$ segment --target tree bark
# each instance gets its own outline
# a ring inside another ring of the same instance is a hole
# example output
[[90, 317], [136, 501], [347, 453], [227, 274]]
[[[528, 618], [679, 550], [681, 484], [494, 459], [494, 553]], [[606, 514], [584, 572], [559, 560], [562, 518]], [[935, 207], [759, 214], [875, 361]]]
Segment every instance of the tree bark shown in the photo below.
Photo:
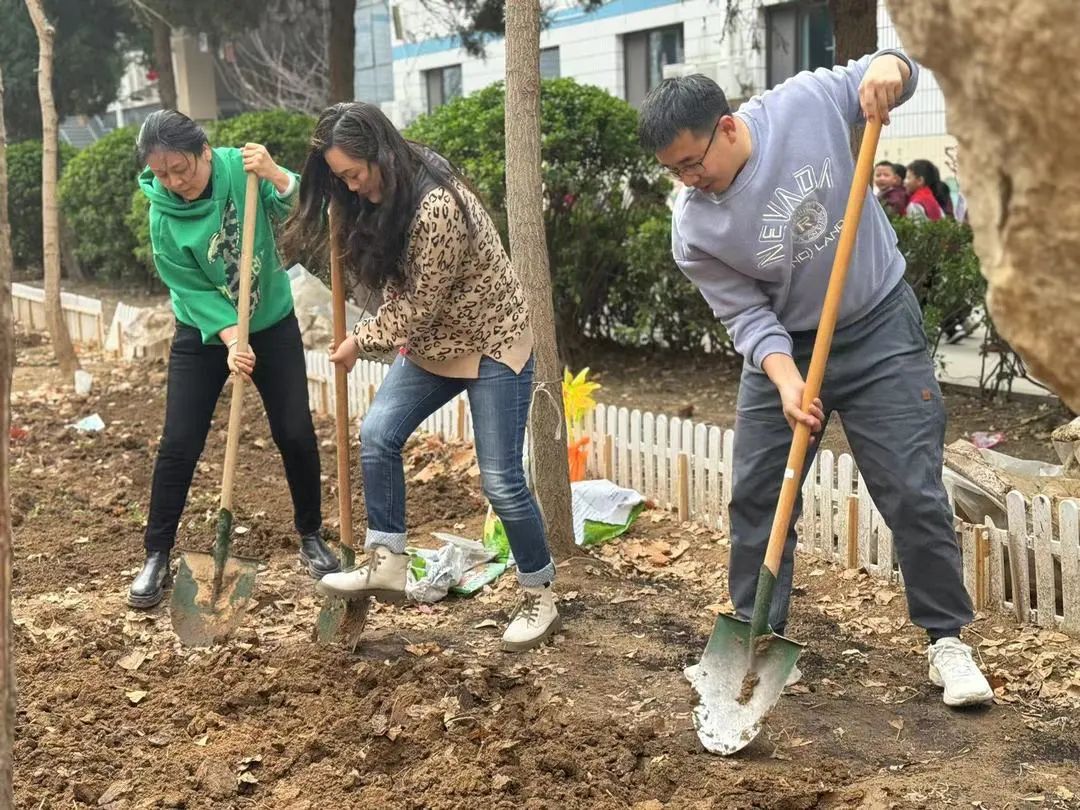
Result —
[[157, 83], [160, 102], [163, 108], [175, 110], [177, 106], [177, 93], [175, 77], [172, 61], [171, 28], [163, 19], [151, 17], [150, 24], [153, 40], [153, 66], [157, 73]]
[[58, 157], [58, 122], [52, 87], [54, 28], [45, 15], [41, 0], [25, 0], [35, 28], [39, 44], [38, 87], [42, 116], [42, 195], [43, 253], [46, 323], [61, 372], [69, 385], [73, 384], [74, 373], [80, 366], [73, 347], [61, 307], [59, 216], [57, 197]]
[[0, 74], [0, 808], [13, 808], [13, 750], [16, 694], [11, 605], [12, 559], [12, 532], [9, 483], [10, 391], [14, 359], [14, 345], [11, 280], [13, 268], [13, 254], [10, 239], [6, 153], [6, 132], [3, 114], [3, 78]]
[[354, 100], [354, 84], [355, 14], [356, 0], [330, 0], [328, 58], [330, 79], [328, 104]]
[[[828, 8], [833, 24], [834, 46], [834, 60], [837, 65], [845, 65], [849, 60], [856, 59], [876, 51], [878, 47], [877, 14], [877, 0], [828, 0]], [[864, 125], [859, 123], [851, 129], [851, 146], [853, 155], [857, 156], [860, 149]]]
[[558, 559], [576, 554], [571, 517], [571, 495], [561, 384], [562, 377], [557, 348], [552, 288], [543, 216], [540, 137], [540, 79], [539, 64], [540, 0], [517, 0], [506, 5], [506, 91], [505, 120], [507, 199], [511, 256], [525, 287], [536, 348], [535, 406], [530, 417], [530, 460], [534, 487], [545, 522], [552, 552]]

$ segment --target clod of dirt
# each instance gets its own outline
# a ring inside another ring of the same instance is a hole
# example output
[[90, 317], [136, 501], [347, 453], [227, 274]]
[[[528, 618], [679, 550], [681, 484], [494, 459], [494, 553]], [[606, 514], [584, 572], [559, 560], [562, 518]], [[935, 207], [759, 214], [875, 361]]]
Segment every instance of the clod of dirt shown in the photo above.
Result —
[[204, 760], [196, 772], [196, 784], [199, 790], [211, 798], [218, 799], [224, 799], [235, 794], [237, 790], [237, 784], [236, 779], [228, 765], [223, 762], [215, 760]]
[[744, 677], [737, 700], [740, 705], [744, 705], [748, 703], [752, 697], [755, 688], [761, 679], [756, 672], [750, 672]]
[[772, 642], [772, 635], [763, 635], [756, 638], [754, 642], [754, 656], [762, 656], [767, 652]]

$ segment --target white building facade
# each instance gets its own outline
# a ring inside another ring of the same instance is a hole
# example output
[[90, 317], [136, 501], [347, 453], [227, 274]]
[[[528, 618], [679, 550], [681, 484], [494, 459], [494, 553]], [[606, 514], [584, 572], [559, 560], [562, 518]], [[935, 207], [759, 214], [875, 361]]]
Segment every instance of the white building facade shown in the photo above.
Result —
[[[715, 78], [735, 104], [782, 81], [799, 70], [833, 64], [832, 24], [823, 0], [609, 0], [589, 13], [571, 0], [558, 0], [548, 6], [547, 24], [541, 35], [541, 67], [544, 77], [567, 77], [598, 86], [635, 105], [665, 76], [698, 71]], [[359, 99], [377, 102], [400, 127], [458, 95], [469, 94], [505, 77], [505, 50], [501, 38], [490, 38], [482, 58], [469, 55], [455, 38], [446, 36], [450, 26], [431, 0], [359, 0], [357, 11], [356, 94]], [[952, 174], [946, 152], [956, 143], [946, 131], [944, 98], [931, 72], [924, 70], [917, 95], [895, 113], [882, 139], [878, 157], [904, 163], [924, 157], [937, 163], [946, 177]], [[902, 47], [883, 0], [878, 0], [878, 47]]]

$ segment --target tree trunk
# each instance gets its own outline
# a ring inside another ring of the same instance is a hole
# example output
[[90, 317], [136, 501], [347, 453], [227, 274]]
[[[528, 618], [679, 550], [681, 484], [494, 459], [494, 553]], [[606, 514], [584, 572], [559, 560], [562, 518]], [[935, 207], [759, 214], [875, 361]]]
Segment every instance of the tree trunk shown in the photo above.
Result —
[[13, 264], [8, 208], [8, 188], [6, 158], [6, 133], [3, 115], [3, 78], [0, 74], [0, 808], [13, 808], [13, 750], [16, 694], [11, 605], [12, 557], [12, 531], [9, 484], [10, 389], [14, 359], [14, 346], [11, 281]]
[[[850, 60], [875, 52], [878, 48], [877, 11], [877, 0], [828, 0], [828, 8], [833, 23], [834, 45], [834, 60], [837, 65], [844, 65]], [[864, 125], [859, 124], [852, 127], [851, 136], [852, 153], [857, 156], [861, 143]]]
[[159, 99], [163, 108], [176, 110], [177, 105], [177, 94], [175, 76], [173, 69], [171, 39], [171, 27], [163, 20], [156, 17], [151, 17], [150, 24], [153, 40], [153, 64], [158, 76], [157, 80]]
[[562, 377], [557, 348], [551, 278], [542, 211], [542, 183], [540, 169], [540, 87], [539, 54], [540, 14], [539, 0], [518, 0], [506, 4], [506, 99], [505, 110], [507, 202], [511, 256], [525, 287], [536, 345], [535, 405], [530, 418], [530, 462], [534, 487], [545, 522], [553, 555], [562, 559], [577, 553], [571, 521], [571, 494], [561, 386]]
[[38, 88], [42, 115], [42, 195], [43, 251], [46, 321], [61, 372], [69, 385], [73, 384], [74, 373], [80, 366], [63, 315], [61, 303], [59, 232], [59, 216], [57, 200], [58, 156], [58, 122], [52, 87], [53, 49], [55, 30], [46, 17], [40, 0], [25, 0], [34, 24], [39, 43]]
[[328, 59], [330, 77], [328, 104], [354, 100], [354, 84], [355, 12], [356, 0], [330, 0]]

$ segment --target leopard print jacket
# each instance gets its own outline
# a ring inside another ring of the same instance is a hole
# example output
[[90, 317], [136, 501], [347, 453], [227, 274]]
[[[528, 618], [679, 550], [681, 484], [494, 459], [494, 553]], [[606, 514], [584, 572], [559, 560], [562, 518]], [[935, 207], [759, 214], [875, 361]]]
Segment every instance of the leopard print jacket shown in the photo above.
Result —
[[401, 286], [387, 285], [384, 302], [376, 314], [359, 322], [352, 331], [362, 356], [380, 356], [398, 347], [425, 365], [451, 362], [456, 358], [484, 355], [514, 365], [524, 336], [531, 340], [528, 311], [523, 288], [502, 245], [498, 231], [480, 201], [462, 185], [457, 186], [475, 229], [471, 240], [466, 219], [452, 195], [443, 187], [432, 188], [422, 199], [412, 224], [404, 257], [405, 281]]

